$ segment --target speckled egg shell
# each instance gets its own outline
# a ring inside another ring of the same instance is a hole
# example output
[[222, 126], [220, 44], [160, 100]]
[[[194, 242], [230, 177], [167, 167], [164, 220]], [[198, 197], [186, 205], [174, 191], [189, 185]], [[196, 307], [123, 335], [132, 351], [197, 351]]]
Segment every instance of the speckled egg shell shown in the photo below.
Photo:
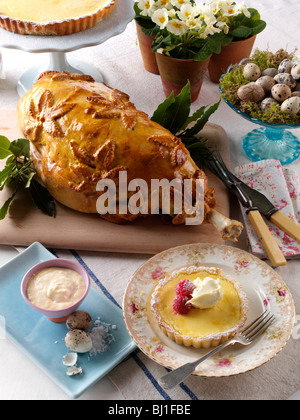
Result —
[[288, 85], [291, 89], [295, 88], [295, 87], [297, 83], [293, 76], [289, 73], [285, 73], [278, 73], [274, 78], [275, 82]]
[[295, 91], [293, 92], [292, 93], [292, 97], [300, 97], [300, 91]]
[[282, 112], [289, 114], [296, 115], [300, 110], [300, 97], [292, 97], [287, 99], [281, 104], [281, 108]]
[[273, 77], [278, 74], [278, 70], [275, 68], [268, 68], [264, 70], [261, 74], [261, 76], [269, 76]]
[[285, 59], [279, 64], [278, 69], [278, 73], [290, 73], [293, 66], [293, 62], [292, 61], [288, 59]]
[[275, 99], [271, 97], [266, 97], [268, 98], [263, 99], [260, 105], [262, 111], [264, 111], [272, 106], [272, 104], [278, 103]]
[[259, 85], [263, 88], [265, 92], [270, 92], [272, 88], [275, 84], [275, 81], [273, 77], [265, 75], [266, 76], [263, 76], [258, 79], [257, 79], [255, 83]]
[[243, 70], [243, 75], [245, 79], [251, 81], [255, 81], [260, 77], [261, 73], [260, 69], [256, 64], [252, 63], [247, 63], [249, 64], [246, 64]]
[[252, 82], [242, 86], [238, 89], [237, 96], [243, 101], [260, 102], [265, 96], [265, 92], [263, 88], [259, 85], [254, 82]]
[[69, 330], [77, 329], [82, 330], [88, 332], [92, 325], [92, 319], [90, 315], [90, 314], [85, 311], [80, 311], [80, 310], [71, 314], [68, 318], [66, 322], [66, 325]]
[[68, 349], [77, 353], [85, 353], [89, 352], [92, 348], [93, 346], [91, 337], [85, 332], [81, 330], [77, 329], [73, 329], [75, 330], [71, 330], [66, 334], [65, 339], [65, 343]]
[[297, 62], [296, 62], [293, 66], [291, 70], [291, 73], [295, 80], [299, 80], [300, 78], [300, 61], [299, 61]]
[[291, 97], [292, 92], [289, 86], [285, 84], [275, 84], [271, 90], [271, 95], [272, 93], [273, 98], [279, 102], [282, 102]]

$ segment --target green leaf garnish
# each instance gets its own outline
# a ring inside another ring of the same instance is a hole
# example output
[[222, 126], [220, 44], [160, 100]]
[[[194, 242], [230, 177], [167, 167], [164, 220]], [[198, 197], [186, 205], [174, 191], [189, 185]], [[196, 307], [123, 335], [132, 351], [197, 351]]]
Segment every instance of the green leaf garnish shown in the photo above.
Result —
[[182, 90], [180, 94], [175, 98], [173, 92], [168, 99], [167, 99], [158, 107], [157, 111], [153, 114], [152, 120], [158, 123], [169, 130], [174, 134], [178, 132], [182, 128], [188, 118], [190, 111], [191, 102], [190, 85], [189, 81], [186, 86]]
[[164, 127], [180, 138], [190, 153], [192, 158], [198, 166], [204, 169], [206, 166], [207, 161], [212, 154], [212, 152], [207, 145], [207, 141], [199, 138], [195, 136], [200, 132], [208, 121], [211, 115], [218, 109], [221, 99], [215, 104], [209, 107], [203, 106], [194, 112], [193, 116], [189, 116], [191, 104], [190, 83], [188, 82], [179, 95], [175, 99], [173, 91], [171, 94], [157, 109], [154, 113], [151, 119]]
[[34, 179], [36, 172], [32, 165], [33, 161], [30, 157], [30, 144], [28, 140], [20, 138], [11, 142], [6, 136], [0, 136], [0, 160], [7, 159], [4, 169], [0, 173], [0, 192], [5, 186], [9, 186], [13, 191], [10, 197], [5, 202], [0, 209], [0, 220], [3, 220], [7, 214], [9, 207], [21, 187], [29, 189], [36, 205], [46, 214], [51, 216], [55, 216], [55, 207], [54, 200], [51, 195], [47, 192], [47, 194], [40, 188], [36, 186], [37, 182]]
[[9, 150], [11, 151], [14, 156], [18, 157], [23, 156], [29, 159], [30, 159], [30, 145], [28, 140], [26, 139], [21, 139], [23, 138], [12, 141], [10, 144]]
[[54, 217], [56, 216], [55, 205], [54, 201], [51, 195], [46, 188], [41, 185], [40, 183], [33, 179], [30, 186], [30, 192], [33, 200], [36, 206], [45, 214], [49, 216]]
[[10, 143], [10, 142], [8, 138], [4, 136], [0, 136], [0, 159], [4, 159], [10, 155], [11, 153], [10, 149], [9, 151]]
[[6, 200], [6, 201], [0, 209], [0, 220], [3, 220], [5, 217], [8, 211], [8, 209], [11, 203], [15, 197], [17, 190]]

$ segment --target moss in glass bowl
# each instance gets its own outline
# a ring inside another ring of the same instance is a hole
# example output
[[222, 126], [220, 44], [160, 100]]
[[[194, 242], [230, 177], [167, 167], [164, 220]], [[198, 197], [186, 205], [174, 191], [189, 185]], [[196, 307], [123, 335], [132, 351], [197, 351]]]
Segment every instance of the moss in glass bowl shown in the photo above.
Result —
[[[252, 118], [259, 119], [266, 122], [275, 124], [277, 123], [300, 124], [300, 117], [299, 113], [296, 115], [287, 114], [281, 111], [281, 106], [277, 103], [272, 104], [271, 106], [264, 110], [261, 109], [260, 104], [248, 101], [241, 101], [236, 93], [240, 87], [249, 83], [249, 80], [246, 80], [243, 75], [243, 69], [247, 61], [246, 61], [241, 64], [233, 66], [232, 70], [223, 75], [220, 82], [220, 86], [222, 97], [236, 108], [245, 113]], [[295, 52], [289, 53], [282, 49], [278, 50], [275, 54], [269, 51], [261, 51], [257, 49], [250, 58], [251, 62], [256, 63], [262, 72], [268, 68], [278, 68], [280, 63], [285, 59], [293, 60], [295, 57]]]

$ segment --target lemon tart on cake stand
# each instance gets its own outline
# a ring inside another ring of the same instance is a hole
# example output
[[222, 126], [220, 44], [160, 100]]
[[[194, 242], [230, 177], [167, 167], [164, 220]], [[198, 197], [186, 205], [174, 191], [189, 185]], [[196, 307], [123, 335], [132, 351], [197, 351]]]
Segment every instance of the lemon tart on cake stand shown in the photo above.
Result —
[[37, 64], [31, 65], [21, 76], [18, 82], [17, 89], [19, 96], [22, 97], [31, 87], [42, 72], [54, 70], [60, 72], [65, 71], [71, 73], [87, 74], [93, 77], [96, 82], [104, 82], [101, 72], [96, 67], [89, 63], [84, 62], [73, 57], [67, 57], [67, 53], [88, 47], [96, 46], [102, 44], [112, 37], [122, 33], [126, 28], [129, 22], [134, 19], [134, 12], [131, 0], [117, 0], [111, 12], [107, 17], [88, 29], [65, 35], [32, 35], [17, 33], [4, 29], [4, 26], [0, 27], [0, 47], [20, 50], [32, 53], [49, 53], [41, 57]]

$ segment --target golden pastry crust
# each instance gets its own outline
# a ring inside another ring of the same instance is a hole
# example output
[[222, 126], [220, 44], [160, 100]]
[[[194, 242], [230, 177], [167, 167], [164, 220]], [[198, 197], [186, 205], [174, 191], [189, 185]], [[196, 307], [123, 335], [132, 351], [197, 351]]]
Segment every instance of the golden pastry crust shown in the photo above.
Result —
[[34, 20], [26, 21], [8, 16], [0, 12], [0, 27], [6, 30], [23, 35], [54, 36], [60, 36], [67, 35], [83, 31], [84, 30], [89, 29], [95, 26], [101, 21], [109, 17], [114, 10], [117, 0], [108, 0], [108, 2], [103, 8], [102, 6], [94, 13], [76, 18], [72, 18], [64, 20], [43, 23], [35, 22]]
[[[152, 179], [166, 179], [170, 181], [176, 178], [182, 181], [186, 178], [192, 179], [194, 188], [195, 181], [200, 178], [204, 180], [206, 195], [205, 213], [215, 206], [214, 191], [208, 187], [206, 175], [196, 165], [181, 140], [158, 124], [150, 120], [145, 113], [137, 110], [126, 94], [103, 84], [95, 83], [90, 76], [55, 72], [44, 72], [32, 87], [18, 103], [18, 121], [24, 136], [30, 140], [34, 165], [42, 181], [51, 194], [61, 203], [80, 212], [97, 213], [96, 202], [101, 192], [95, 190], [99, 179], [114, 180], [118, 186], [119, 171], [127, 171], [128, 184], [132, 179], [144, 179], [150, 189]], [[120, 214], [117, 207], [117, 214], [102, 216], [108, 220], [117, 223], [133, 220], [143, 215]], [[175, 223], [185, 223], [185, 214], [174, 215], [170, 210]]]

